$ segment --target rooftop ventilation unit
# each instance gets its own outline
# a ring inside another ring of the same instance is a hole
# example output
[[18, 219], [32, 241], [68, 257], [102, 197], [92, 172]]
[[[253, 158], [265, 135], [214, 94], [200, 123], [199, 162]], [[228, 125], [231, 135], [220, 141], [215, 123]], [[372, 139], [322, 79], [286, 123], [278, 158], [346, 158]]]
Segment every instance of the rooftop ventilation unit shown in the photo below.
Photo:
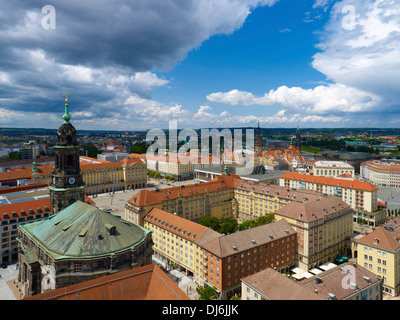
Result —
[[327, 295], [327, 299], [330, 300], [337, 300], [336, 295], [332, 294], [333, 293], [328, 293]]

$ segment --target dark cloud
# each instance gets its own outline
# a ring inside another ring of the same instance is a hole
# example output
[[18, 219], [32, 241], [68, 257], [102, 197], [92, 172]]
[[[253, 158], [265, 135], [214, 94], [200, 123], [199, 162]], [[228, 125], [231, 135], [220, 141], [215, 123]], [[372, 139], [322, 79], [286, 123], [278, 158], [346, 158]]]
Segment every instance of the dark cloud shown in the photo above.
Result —
[[[101, 117], [110, 117], [114, 113], [119, 114], [124, 103], [130, 96], [137, 95], [146, 99], [150, 99], [154, 89], [169, 82], [154, 73], [169, 71], [177, 62], [185, 58], [188, 52], [215, 34], [232, 32], [241, 27], [252, 8], [263, 5], [272, 5], [277, 0], [203, 0], [137, 0], [133, 1], [119, 0], [93, 0], [51, 1], [56, 11], [56, 29], [43, 29], [42, 22], [48, 13], [42, 13], [43, 1], [33, 0], [0, 0], [0, 103], [0, 108], [18, 111], [26, 110], [34, 112], [54, 112], [59, 109], [63, 99], [60, 95], [66, 90], [70, 91], [77, 111]], [[137, 74], [142, 76], [138, 81]]]

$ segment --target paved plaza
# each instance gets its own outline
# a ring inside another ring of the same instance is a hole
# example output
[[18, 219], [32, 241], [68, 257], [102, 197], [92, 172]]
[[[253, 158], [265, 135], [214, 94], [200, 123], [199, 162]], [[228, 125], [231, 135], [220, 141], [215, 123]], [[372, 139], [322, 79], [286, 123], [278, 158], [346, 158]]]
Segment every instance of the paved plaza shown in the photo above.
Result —
[[382, 203], [386, 203], [387, 201], [387, 207], [391, 209], [400, 209], [400, 188], [386, 187], [378, 186], [378, 198]]
[[16, 263], [7, 266], [7, 268], [0, 268], [0, 300], [17, 300], [15, 294], [18, 295], [18, 288], [15, 287], [14, 282], [17, 279], [19, 271], [16, 267]]
[[177, 186], [190, 184], [194, 184], [194, 180], [190, 180], [178, 182], [173, 182], [159, 181], [152, 179], [148, 179], [148, 187], [144, 188], [126, 191], [117, 191], [113, 193], [106, 193], [100, 194], [96, 196], [89, 196], [94, 201], [96, 206], [101, 209], [105, 210], [109, 210], [112, 214], [121, 216], [121, 218], [125, 219], [125, 205], [128, 200], [141, 190], [147, 189], [149, 190], [153, 190], [156, 188], [160, 188], [160, 189]]

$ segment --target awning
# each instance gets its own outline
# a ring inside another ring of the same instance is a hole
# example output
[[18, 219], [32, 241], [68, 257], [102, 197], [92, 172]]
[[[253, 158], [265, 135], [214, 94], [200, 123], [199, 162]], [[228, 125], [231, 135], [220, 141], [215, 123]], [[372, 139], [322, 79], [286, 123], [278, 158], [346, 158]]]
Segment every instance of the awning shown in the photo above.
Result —
[[344, 256], [339, 256], [335, 258], [335, 261], [339, 262], [337, 263], [342, 263], [348, 260], [349, 259], [348, 257], [343, 255]]
[[312, 273], [316, 275], [323, 272], [323, 271], [317, 268], [314, 268], [310, 270], [310, 273]]
[[324, 264], [320, 266], [319, 265], [319, 269], [325, 270], [325, 271], [337, 266], [336, 264], [329, 262]]

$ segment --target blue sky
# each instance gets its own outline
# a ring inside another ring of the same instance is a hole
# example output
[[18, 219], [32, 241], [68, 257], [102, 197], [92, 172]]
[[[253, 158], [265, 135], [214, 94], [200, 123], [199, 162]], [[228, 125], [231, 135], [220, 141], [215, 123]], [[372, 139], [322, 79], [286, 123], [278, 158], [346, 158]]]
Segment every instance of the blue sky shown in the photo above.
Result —
[[[267, 90], [283, 85], [294, 86], [313, 87], [317, 82], [326, 80], [324, 75], [314, 69], [311, 65], [312, 56], [317, 50], [314, 45], [318, 43], [316, 31], [323, 27], [328, 15], [326, 14], [312, 21], [306, 22], [310, 16], [305, 12], [312, 12], [313, 1], [287, 1], [280, 1], [271, 7], [260, 7], [254, 10], [246, 20], [242, 28], [229, 35], [217, 35], [202, 43], [201, 47], [188, 53], [187, 58], [177, 65], [169, 72], [162, 76], [175, 79], [176, 85], [173, 90], [166, 88], [155, 91], [153, 98], [166, 101], [173, 100], [178, 97], [181, 103], [197, 105], [207, 103], [206, 95], [214, 91], [228, 91], [234, 88], [253, 92], [261, 95]], [[262, 117], [263, 113], [261, 109], [257, 114]], [[246, 114], [247, 110], [243, 110], [241, 114]], [[315, 14], [320, 15], [319, 9]]]
[[399, 127], [400, 95], [400, 4], [393, 0], [201, 0], [136, 0], [127, 2], [122, 0], [52, 1], [53, 12], [44, 10], [42, 1], [33, 0], [0, 1], [0, 126], [58, 128], [63, 112], [64, 92], [69, 91], [72, 120], [77, 129], [101, 129], [124, 130], [167, 128], [170, 120], [176, 120], [181, 128], [256, 126], [258, 120], [262, 127]]

